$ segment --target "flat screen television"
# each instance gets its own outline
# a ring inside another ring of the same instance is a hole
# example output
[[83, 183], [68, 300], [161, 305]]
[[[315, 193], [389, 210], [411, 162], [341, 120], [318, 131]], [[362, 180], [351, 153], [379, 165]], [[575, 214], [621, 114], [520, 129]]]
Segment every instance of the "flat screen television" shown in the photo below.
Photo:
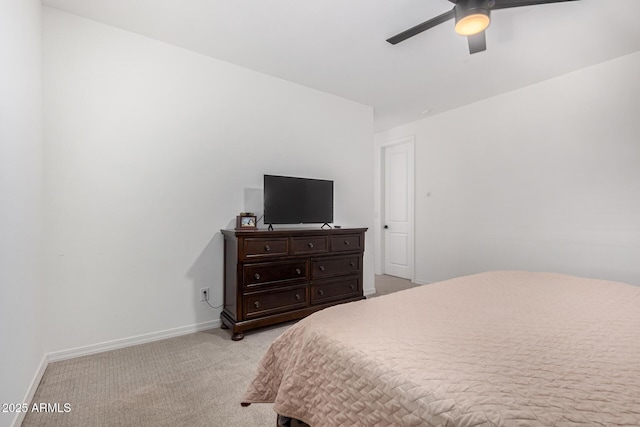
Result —
[[272, 224], [333, 223], [333, 181], [271, 175], [264, 175], [264, 224]]

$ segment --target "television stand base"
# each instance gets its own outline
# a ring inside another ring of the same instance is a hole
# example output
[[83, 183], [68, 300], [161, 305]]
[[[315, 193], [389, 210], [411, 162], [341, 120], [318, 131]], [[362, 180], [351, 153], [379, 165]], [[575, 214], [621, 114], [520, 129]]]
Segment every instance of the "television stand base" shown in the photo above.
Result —
[[321, 229], [324, 229], [326, 225], [330, 230], [332, 228], [329, 224], [325, 222], [321, 227]]

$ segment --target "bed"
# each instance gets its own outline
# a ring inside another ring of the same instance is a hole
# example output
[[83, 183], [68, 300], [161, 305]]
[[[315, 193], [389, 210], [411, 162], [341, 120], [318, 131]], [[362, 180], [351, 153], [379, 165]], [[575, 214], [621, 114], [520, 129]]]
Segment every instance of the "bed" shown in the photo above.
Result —
[[614, 282], [547, 273], [500, 271], [473, 275], [422, 286], [380, 297], [328, 308], [302, 320], [282, 334], [268, 349], [243, 400], [243, 404], [273, 402], [276, 413], [318, 427], [341, 426], [546, 426], [640, 426], [640, 287]]

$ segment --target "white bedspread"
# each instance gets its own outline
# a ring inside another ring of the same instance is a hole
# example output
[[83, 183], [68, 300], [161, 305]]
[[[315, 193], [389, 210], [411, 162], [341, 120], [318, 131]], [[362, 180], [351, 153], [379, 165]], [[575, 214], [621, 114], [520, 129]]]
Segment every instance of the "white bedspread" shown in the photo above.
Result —
[[300, 321], [275, 341], [263, 358], [256, 377], [247, 391], [244, 402], [273, 402], [277, 413], [304, 421], [314, 427], [345, 426], [640, 426], [640, 288], [619, 283], [578, 278], [559, 274], [518, 272], [491, 272], [449, 280], [363, 301], [328, 308]]

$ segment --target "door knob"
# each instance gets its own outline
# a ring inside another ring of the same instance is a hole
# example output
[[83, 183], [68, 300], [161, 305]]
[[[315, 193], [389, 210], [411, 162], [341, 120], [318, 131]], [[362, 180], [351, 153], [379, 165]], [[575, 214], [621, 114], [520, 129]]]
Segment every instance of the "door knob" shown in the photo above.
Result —
[[388, 225], [384, 225], [384, 229], [388, 229], [389, 228]]

